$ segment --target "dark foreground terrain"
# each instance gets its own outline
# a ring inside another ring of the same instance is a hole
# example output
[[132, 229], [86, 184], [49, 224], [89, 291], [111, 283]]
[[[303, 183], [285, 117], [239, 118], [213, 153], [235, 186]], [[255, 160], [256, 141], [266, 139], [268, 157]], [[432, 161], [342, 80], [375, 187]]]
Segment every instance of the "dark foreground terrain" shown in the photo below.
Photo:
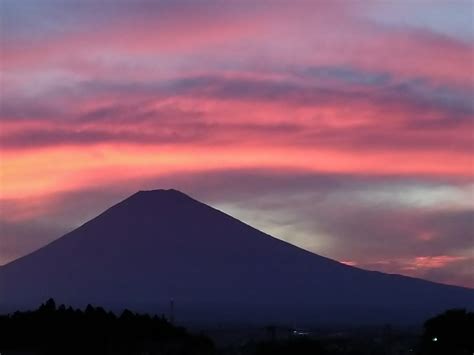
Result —
[[51, 299], [36, 310], [31, 312], [17, 312], [11, 315], [0, 317], [0, 351], [2, 355], [17, 354], [71, 354], [114, 354], [118, 355], [139, 354], [214, 354], [214, 346], [210, 338], [199, 335], [191, 335], [184, 328], [175, 326], [163, 317], [136, 314], [128, 310], [123, 311], [119, 317], [99, 307], [88, 306], [84, 311], [68, 308], [63, 305], [56, 307], [55, 302]]
[[182, 327], [175, 326], [163, 316], [159, 317], [136, 313], [126, 310], [118, 316], [99, 307], [88, 306], [84, 311], [62, 305], [57, 307], [55, 301], [51, 299], [34, 311], [18, 312], [0, 317], [0, 355], [99, 354], [130, 355], [243, 354], [262, 355], [297, 354], [329, 355], [333, 354], [348, 355], [354, 354], [371, 355], [417, 354], [422, 355], [471, 355], [474, 351], [474, 340], [471, 334], [474, 329], [474, 313], [463, 310], [450, 310], [426, 321], [423, 331], [393, 328], [389, 325], [367, 328], [298, 329], [273, 325], [264, 327], [234, 328], [222, 326], [205, 331], [206, 335], [190, 333]]

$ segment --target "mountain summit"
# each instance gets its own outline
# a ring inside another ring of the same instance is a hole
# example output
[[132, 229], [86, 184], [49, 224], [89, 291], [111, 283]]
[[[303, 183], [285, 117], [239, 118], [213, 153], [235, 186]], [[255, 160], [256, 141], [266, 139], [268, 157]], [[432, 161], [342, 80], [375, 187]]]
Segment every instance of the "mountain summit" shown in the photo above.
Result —
[[391, 275], [354, 268], [304, 250], [263, 233], [218, 210], [199, 202], [176, 190], [139, 191], [80, 227], [42, 248], [0, 268], [0, 311], [36, 306], [51, 296], [60, 302], [80, 306], [91, 303], [119, 309], [125, 307], [159, 313], [167, 313], [170, 299], [174, 299], [180, 320], [187, 321], [253, 321], [310, 322], [314, 321], [373, 322], [419, 321], [434, 313], [453, 307], [472, 307], [474, 303], [474, 290], [460, 287], [449, 286], [398, 275]]

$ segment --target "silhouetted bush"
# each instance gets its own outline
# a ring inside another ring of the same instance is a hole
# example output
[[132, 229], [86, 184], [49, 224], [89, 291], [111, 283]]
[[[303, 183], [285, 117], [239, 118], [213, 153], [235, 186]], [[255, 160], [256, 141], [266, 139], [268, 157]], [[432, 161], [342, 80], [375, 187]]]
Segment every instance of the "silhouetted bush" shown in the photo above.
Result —
[[50, 299], [35, 311], [25, 312], [15, 312], [14, 314], [0, 317], [0, 351], [14, 350], [19, 351], [27, 351], [38, 354], [47, 355], [104, 354], [125, 355], [184, 354], [214, 354], [214, 345], [209, 338], [199, 335], [189, 334], [184, 328], [174, 326], [163, 317], [136, 314], [126, 309], [118, 318], [115, 314], [106, 311], [102, 308], [88, 305], [84, 311], [67, 308], [63, 305], [56, 307], [54, 300]]
[[459, 309], [457, 310], [449, 310], [444, 313], [437, 316], [426, 321], [424, 325], [424, 332], [421, 344], [420, 354], [425, 355], [472, 355], [474, 352], [474, 338], [473, 334], [474, 328], [474, 313]]

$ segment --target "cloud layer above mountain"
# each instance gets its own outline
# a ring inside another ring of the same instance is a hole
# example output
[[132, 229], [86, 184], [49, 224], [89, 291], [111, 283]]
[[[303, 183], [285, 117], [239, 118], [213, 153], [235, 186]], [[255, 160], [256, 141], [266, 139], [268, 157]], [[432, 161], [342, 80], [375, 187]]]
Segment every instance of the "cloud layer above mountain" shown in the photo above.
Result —
[[321, 254], [362, 267], [423, 277], [437, 281], [472, 286], [473, 218], [473, 46], [472, 5], [471, 1], [390, 2], [304, 1], [90, 1], [4, 1], [0, 3], [1, 74], [0, 133], [1, 174], [0, 263], [6, 263], [60, 236], [124, 196], [142, 188], [177, 187], [274, 235]]

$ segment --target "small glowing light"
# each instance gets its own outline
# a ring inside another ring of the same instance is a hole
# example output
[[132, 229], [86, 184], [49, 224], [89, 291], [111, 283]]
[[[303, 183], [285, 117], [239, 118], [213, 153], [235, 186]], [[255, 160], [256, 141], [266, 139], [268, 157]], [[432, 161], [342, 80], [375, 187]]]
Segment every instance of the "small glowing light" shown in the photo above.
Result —
[[432, 340], [433, 342], [437, 342], [438, 340], [438, 338], [437, 337], [433, 337]]

